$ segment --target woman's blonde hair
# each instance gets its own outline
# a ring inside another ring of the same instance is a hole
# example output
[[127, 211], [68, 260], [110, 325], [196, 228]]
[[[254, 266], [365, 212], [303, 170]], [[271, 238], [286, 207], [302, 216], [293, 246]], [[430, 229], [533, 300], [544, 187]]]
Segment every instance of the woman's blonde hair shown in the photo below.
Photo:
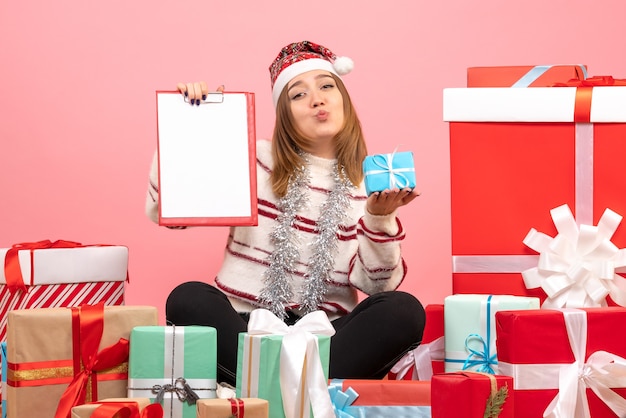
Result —
[[[281, 93], [276, 106], [276, 121], [272, 141], [272, 151], [274, 163], [270, 178], [273, 191], [278, 197], [283, 197], [286, 193], [290, 177], [305, 163], [299, 152], [304, 149], [309, 149], [308, 145], [311, 141], [300, 134], [296, 128], [290, 108], [286, 86]], [[341, 175], [345, 174], [354, 186], [358, 186], [363, 180], [362, 162], [367, 154], [367, 150], [360, 122], [347, 90], [340, 78], [331, 73], [343, 97], [344, 117], [344, 125], [335, 138], [337, 160]]]

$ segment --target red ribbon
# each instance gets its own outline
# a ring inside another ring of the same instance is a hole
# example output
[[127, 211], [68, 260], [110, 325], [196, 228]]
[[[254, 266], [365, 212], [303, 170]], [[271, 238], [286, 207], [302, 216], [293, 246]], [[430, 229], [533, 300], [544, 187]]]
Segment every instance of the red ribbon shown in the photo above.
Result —
[[231, 404], [231, 411], [234, 417], [235, 418], [244, 418], [244, 403], [242, 399], [238, 398], [230, 398], [229, 400]]
[[62, 395], [54, 418], [70, 418], [71, 410], [73, 406], [85, 404], [87, 396], [88, 385], [92, 399], [98, 399], [97, 392], [97, 372], [108, 369], [127, 361], [129, 357], [129, 341], [122, 338], [115, 344], [98, 351], [104, 329], [104, 301], [97, 304], [72, 308], [72, 334], [73, 346], [74, 378]]
[[148, 405], [140, 412], [138, 404], [136, 402], [116, 401], [104, 402], [92, 413], [91, 418], [163, 418], [164, 412], [161, 404], [156, 403]]
[[[62, 240], [58, 240], [53, 242], [49, 240], [44, 240], [36, 242], [14, 244], [6, 253], [5, 258], [4, 270], [7, 286], [12, 294], [18, 290], [27, 291], [22, 274], [18, 254], [20, 250], [30, 250], [31, 280], [31, 285], [35, 274], [34, 269], [33, 256], [34, 250], [40, 249], [57, 248], [73, 248], [97, 246], [110, 246], [106, 244], [83, 245], [77, 242]], [[127, 271], [126, 281], [129, 282], [129, 275]]]
[[595, 76], [583, 80], [577, 79], [571, 79], [564, 83], [557, 83], [552, 86], [557, 87], [577, 87], [575, 101], [574, 118], [574, 122], [579, 123], [586, 123], [590, 122], [590, 118], [593, 87], [602, 86], [626, 86], [626, 79], [615, 79], [611, 76]]

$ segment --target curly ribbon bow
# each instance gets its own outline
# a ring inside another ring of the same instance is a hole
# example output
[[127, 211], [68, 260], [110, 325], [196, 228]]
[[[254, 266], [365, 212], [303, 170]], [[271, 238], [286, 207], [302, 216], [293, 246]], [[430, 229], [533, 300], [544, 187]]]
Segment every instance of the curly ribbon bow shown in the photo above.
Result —
[[[490, 338], [488, 330], [487, 342], [483, 337], [478, 334], [471, 334], [466, 338], [465, 343], [466, 350], [470, 353], [463, 365], [462, 370], [474, 369], [478, 372], [491, 374], [495, 374], [495, 371], [492, 367], [492, 365], [497, 365], [497, 356], [494, 352], [492, 355], [488, 342]], [[470, 347], [469, 341], [473, 339], [478, 340], [482, 346], [482, 350], [477, 350]]]
[[411, 183], [410, 179], [403, 173], [408, 172], [415, 172], [415, 167], [406, 167], [396, 168], [393, 166], [393, 162], [396, 152], [395, 150], [393, 153], [373, 155], [371, 159], [372, 163], [381, 168], [379, 169], [366, 170], [365, 174], [366, 176], [371, 175], [375, 175], [389, 173], [389, 189], [397, 188], [402, 189], [408, 187], [410, 187]]
[[610, 240], [623, 217], [607, 208], [596, 226], [584, 225], [578, 227], [568, 206], [563, 205], [551, 210], [551, 215], [558, 232], [557, 236], [552, 238], [531, 228], [523, 243], [540, 254], [538, 265], [522, 272], [525, 285], [530, 289], [541, 287], [549, 297], [543, 303], [543, 308], [562, 308], [599, 307], [606, 306], [606, 296], [610, 295], [614, 302], [622, 306], [626, 306], [626, 280], [614, 272], [617, 268], [626, 266], [626, 249], [618, 249]]
[[187, 383], [185, 378], [180, 377], [175, 380], [174, 384], [154, 385], [151, 392], [156, 395], [155, 403], [162, 403], [166, 393], [174, 393], [180, 402], [186, 402], [190, 405], [195, 404], [199, 397]]
[[98, 351], [104, 328], [104, 302], [93, 305], [85, 305], [81, 307], [72, 308], [72, 328], [74, 371], [74, 378], [62, 395], [55, 414], [55, 418], [71, 418], [71, 407], [86, 403], [88, 389], [93, 399], [97, 399], [97, 372], [109, 369], [124, 362], [128, 361], [129, 353], [129, 342], [125, 339], [121, 339], [115, 344]]
[[332, 381], [328, 387], [328, 389], [336, 418], [360, 418], [354, 415], [347, 411], [347, 410], [359, 396], [357, 392], [352, 387], [348, 387], [344, 392], [342, 389], [342, 383], [339, 381]]
[[[26, 291], [26, 286], [23, 278], [20, 264], [18, 254], [20, 250], [30, 250], [31, 266], [33, 265], [33, 251], [37, 249], [58, 248], [69, 248], [82, 247], [83, 245], [77, 242], [58, 240], [53, 242], [49, 240], [41, 240], [43, 241], [24, 243], [14, 244], [11, 248], [7, 250], [5, 257], [4, 270], [7, 286], [12, 294], [19, 290]], [[31, 277], [35, 276], [31, 270]]]
[[303, 316], [294, 326], [288, 326], [270, 311], [265, 309], [255, 309], [251, 313], [248, 325], [248, 334], [253, 336], [274, 334], [283, 335], [280, 357], [280, 384], [284, 410], [286, 418], [302, 418], [303, 414], [307, 416], [312, 407], [314, 416], [325, 417], [330, 417], [334, 415], [325, 377], [319, 355], [317, 340], [314, 334], [330, 336], [334, 335], [335, 331], [326, 314], [322, 311], [315, 311]]
[[100, 406], [91, 414], [91, 418], [163, 418], [164, 411], [160, 404], [151, 404], [142, 409], [140, 413], [138, 404], [135, 402], [114, 401], [100, 402]]
[[412, 380], [419, 380], [426, 381], [432, 378], [433, 372], [432, 361], [444, 361], [445, 352], [444, 337], [440, 337], [429, 343], [422, 344], [405, 354], [393, 367], [390, 372], [396, 374], [396, 380], [401, 380], [408, 372], [412, 366]]

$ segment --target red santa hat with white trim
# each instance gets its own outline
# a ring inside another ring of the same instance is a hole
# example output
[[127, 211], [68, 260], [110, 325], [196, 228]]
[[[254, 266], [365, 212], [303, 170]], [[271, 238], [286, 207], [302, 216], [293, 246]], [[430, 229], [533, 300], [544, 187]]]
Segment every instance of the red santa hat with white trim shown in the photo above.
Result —
[[326, 47], [307, 41], [302, 41], [286, 45], [280, 52], [269, 68], [271, 77], [272, 93], [273, 102], [275, 107], [282, 91], [291, 79], [303, 73], [313, 70], [326, 70], [338, 76], [348, 74], [354, 67], [353, 61], [347, 57], [338, 57]]

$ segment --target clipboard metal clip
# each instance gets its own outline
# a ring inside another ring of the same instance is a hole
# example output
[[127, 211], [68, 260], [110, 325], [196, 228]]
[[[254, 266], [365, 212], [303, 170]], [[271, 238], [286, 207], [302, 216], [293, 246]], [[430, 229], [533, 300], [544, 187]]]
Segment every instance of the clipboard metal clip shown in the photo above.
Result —
[[[201, 104], [219, 103], [223, 103], [224, 101], [224, 93], [222, 92], [217, 91], [215, 92], [208, 92], [205, 99], [201, 100]], [[184, 100], [186, 103], [190, 103], [189, 97], [185, 96], [184, 95]]]

